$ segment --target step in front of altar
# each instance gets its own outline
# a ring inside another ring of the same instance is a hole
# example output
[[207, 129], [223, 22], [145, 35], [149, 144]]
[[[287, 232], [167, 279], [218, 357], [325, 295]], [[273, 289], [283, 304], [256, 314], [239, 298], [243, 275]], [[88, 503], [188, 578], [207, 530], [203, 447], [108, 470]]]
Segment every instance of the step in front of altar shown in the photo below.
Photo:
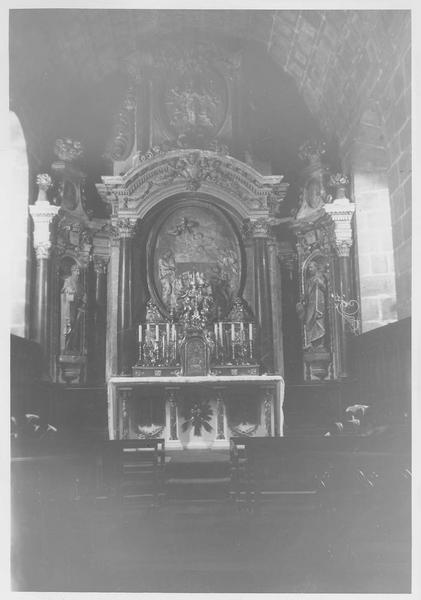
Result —
[[230, 487], [230, 465], [228, 460], [213, 460], [205, 455], [202, 460], [194, 462], [181, 461], [177, 463], [177, 459], [169, 462], [166, 466], [165, 486], [167, 500], [207, 500], [228, 499]]

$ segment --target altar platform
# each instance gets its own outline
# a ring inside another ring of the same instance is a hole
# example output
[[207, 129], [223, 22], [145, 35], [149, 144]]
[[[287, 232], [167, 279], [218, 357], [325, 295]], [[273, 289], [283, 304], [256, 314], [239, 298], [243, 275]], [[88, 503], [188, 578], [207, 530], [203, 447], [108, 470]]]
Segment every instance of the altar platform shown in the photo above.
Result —
[[283, 435], [283, 415], [284, 381], [280, 375], [259, 375], [221, 376], [209, 375], [205, 376], [138, 377], [110, 377], [108, 385], [108, 422], [110, 439], [131, 439], [164, 437], [167, 449], [205, 449], [228, 448], [230, 436], [245, 435], [262, 437]]

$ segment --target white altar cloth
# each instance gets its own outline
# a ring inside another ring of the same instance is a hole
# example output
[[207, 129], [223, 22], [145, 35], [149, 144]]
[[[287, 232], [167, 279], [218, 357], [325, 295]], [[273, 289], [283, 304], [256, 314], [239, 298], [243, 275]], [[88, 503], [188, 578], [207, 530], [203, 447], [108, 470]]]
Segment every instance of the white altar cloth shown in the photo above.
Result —
[[176, 387], [182, 387], [192, 385], [205, 385], [207, 384], [215, 386], [222, 384], [228, 388], [232, 385], [244, 384], [255, 385], [263, 388], [267, 385], [273, 386], [274, 392], [274, 402], [275, 420], [277, 424], [275, 435], [282, 436], [283, 432], [284, 418], [283, 413], [284, 391], [284, 379], [279, 375], [250, 375], [226, 376], [209, 375], [207, 376], [178, 376], [144, 377], [116, 376], [109, 378], [108, 383], [108, 418], [110, 439], [114, 439], [116, 430], [117, 408], [117, 390], [124, 388], [137, 388], [145, 386]]

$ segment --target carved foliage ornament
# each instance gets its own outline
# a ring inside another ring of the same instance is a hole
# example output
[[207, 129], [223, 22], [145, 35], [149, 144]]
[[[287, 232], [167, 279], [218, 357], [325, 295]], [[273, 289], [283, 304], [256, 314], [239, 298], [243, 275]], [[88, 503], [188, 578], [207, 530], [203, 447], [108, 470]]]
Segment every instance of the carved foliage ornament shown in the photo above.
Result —
[[176, 63], [176, 67], [164, 81], [163, 102], [163, 113], [167, 124], [173, 133], [178, 136], [183, 135], [214, 136], [218, 134], [225, 120], [228, 104], [228, 94], [224, 78], [213, 66], [201, 64], [199, 69], [197, 58], [186, 62], [182, 60]]
[[83, 156], [84, 150], [81, 142], [68, 138], [62, 139], [60, 138], [56, 140], [54, 148], [54, 153], [59, 159], [64, 161], [71, 162]]
[[126, 93], [114, 122], [114, 131], [113, 138], [109, 145], [105, 155], [116, 161], [126, 160], [129, 156], [133, 148], [135, 133], [135, 117], [136, 99], [133, 86], [129, 86]]
[[146, 306], [146, 319], [145, 319], [147, 324], [157, 324], [163, 321], [163, 318], [159, 310], [156, 305], [151, 301], [153, 300], [149, 300]]
[[320, 140], [309, 140], [300, 145], [298, 156], [303, 161], [308, 161], [309, 163], [317, 161], [320, 161], [321, 157], [326, 153], [326, 145], [324, 141]]
[[252, 320], [252, 315], [250, 309], [242, 298], [236, 297], [234, 300], [232, 308], [228, 316], [228, 321], [241, 322], [247, 322]]
[[44, 174], [38, 174], [36, 180], [37, 185], [38, 185], [41, 190], [46, 191], [52, 186], [52, 180], [49, 174], [42, 173]]

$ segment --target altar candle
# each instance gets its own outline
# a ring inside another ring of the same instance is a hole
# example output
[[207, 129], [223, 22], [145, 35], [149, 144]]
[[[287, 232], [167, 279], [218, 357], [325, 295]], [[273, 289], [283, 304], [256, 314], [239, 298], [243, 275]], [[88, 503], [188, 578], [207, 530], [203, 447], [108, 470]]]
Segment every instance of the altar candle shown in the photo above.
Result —
[[249, 323], [249, 339], [251, 342], [253, 338], [252, 323]]
[[159, 327], [157, 324], [155, 327], [155, 338], [157, 342], [159, 339]]
[[142, 341], [142, 325], [139, 325], [138, 330], [139, 334], [138, 332], [138, 340], [140, 344]]
[[151, 325], [147, 324], [146, 329], [146, 334], [147, 342], [149, 342], [150, 338], [150, 326]]
[[219, 336], [221, 345], [223, 345], [223, 337], [222, 322], [219, 322]]
[[172, 341], [175, 342], [176, 336], [175, 324], [172, 324]]
[[166, 323], [166, 329], [167, 341], [169, 341], [170, 335], [170, 324], [168, 323]]
[[232, 343], [234, 343], [235, 335], [235, 327], [233, 322], [231, 325], [231, 339]]
[[244, 323], [242, 322], [240, 322], [240, 326], [241, 340], [243, 340], [244, 332]]
[[218, 340], [218, 332], [217, 323], [214, 323], [214, 329], [215, 341], [217, 344]]

